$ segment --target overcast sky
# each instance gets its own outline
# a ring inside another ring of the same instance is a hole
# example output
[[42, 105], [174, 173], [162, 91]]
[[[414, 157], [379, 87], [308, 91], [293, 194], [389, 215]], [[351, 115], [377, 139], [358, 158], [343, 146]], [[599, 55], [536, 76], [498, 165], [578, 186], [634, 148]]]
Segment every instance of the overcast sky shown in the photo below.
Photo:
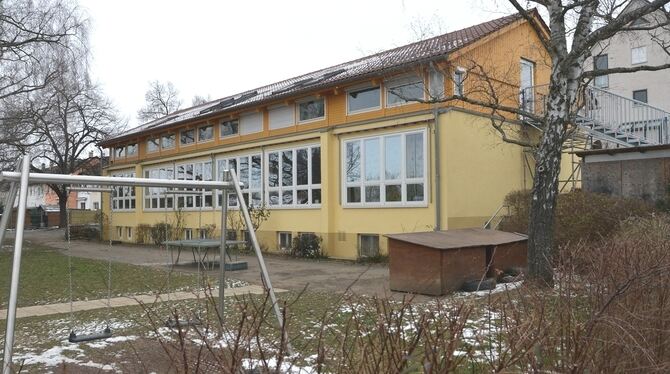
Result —
[[452, 31], [507, 14], [501, 2], [493, 0], [338, 0], [330, 2], [318, 1], [254, 1], [250, 0], [220, 1], [192, 0], [188, 1], [120, 0], [113, 1], [79, 0], [91, 21], [92, 74], [132, 127], [137, 125], [136, 112], [143, 104], [148, 82], [154, 80], [174, 82], [183, 100], [183, 107], [189, 106], [194, 95], [209, 96], [215, 99], [411, 42], [426, 28], [442, 32]]

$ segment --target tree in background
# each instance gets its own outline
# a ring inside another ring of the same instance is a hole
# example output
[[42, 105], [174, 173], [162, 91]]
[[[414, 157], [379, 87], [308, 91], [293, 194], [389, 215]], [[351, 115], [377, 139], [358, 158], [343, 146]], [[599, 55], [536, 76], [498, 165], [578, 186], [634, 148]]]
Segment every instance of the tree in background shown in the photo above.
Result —
[[168, 115], [180, 109], [182, 103], [178, 91], [171, 82], [163, 83], [156, 80], [149, 83], [149, 88], [145, 94], [145, 106], [138, 111], [137, 116], [138, 120], [143, 123], [151, 121]]

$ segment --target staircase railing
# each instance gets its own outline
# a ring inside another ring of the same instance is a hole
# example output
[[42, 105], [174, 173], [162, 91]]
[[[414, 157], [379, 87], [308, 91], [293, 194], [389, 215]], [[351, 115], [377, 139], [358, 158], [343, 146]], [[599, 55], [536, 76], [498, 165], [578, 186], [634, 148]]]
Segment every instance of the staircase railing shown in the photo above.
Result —
[[489, 229], [496, 230], [505, 217], [510, 216], [510, 205], [502, 204], [486, 222], [483, 227], [485, 229]]

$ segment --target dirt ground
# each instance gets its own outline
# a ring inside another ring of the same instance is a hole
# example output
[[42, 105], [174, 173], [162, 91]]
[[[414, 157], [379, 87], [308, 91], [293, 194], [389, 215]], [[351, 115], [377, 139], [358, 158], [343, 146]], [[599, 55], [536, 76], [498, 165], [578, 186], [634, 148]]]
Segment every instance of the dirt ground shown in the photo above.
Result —
[[[402, 293], [391, 292], [389, 288], [389, 279], [388, 266], [384, 264], [363, 265], [348, 261], [330, 260], [305, 260], [270, 254], [264, 256], [273, 286], [294, 291], [300, 291], [306, 287], [310, 290], [341, 293], [349, 289], [357, 294], [402, 297]], [[118, 244], [113, 246], [110, 254], [112, 261], [148, 266], [167, 266], [169, 256], [166, 251], [153, 246], [126, 244]], [[67, 246], [62, 230], [47, 229], [25, 231], [25, 241], [65, 250]], [[72, 255], [79, 257], [95, 259], [107, 259], [109, 247], [106, 243], [90, 241], [73, 241], [71, 245]], [[227, 277], [243, 280], [253, 284], [260, 284], [260, 267], [255, 256], [241, 256], [237, 259], [248, 262], [248, 270], [226, 272]], [[180, 265], [175, 268], [181, 271], [195, 271], [197, 267], [185, 265], [186, 262], [194, 262], [190, 249], [181, 253]], [[210, 270], [213, 276], [218, 274], [218, 269]], [[10, 232], [9, 237], [14, 235]]]

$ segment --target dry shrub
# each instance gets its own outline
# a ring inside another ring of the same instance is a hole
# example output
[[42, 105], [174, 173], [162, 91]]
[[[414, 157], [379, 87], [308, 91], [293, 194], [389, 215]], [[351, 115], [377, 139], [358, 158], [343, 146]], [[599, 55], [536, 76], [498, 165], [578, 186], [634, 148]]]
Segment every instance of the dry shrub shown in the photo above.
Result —
[[[556, 247], [561, 247], [571, 242], [599, 240], [610, 235], [618, 226], [620, 222], [630, 217], [643, 217], [655, 212], [655, 207], [642, 200], [618, 197], [582, 191], [572, 191], [558, 196], [555, 214], [555, 225], [554, 236]], [[529, 191], [515, 191], [506, 196], [505, 204], [509, 206], [511, 214], [502, 221], [499, 228], [504, 231], [527, 233], [530, 210], [531, 195]]]

